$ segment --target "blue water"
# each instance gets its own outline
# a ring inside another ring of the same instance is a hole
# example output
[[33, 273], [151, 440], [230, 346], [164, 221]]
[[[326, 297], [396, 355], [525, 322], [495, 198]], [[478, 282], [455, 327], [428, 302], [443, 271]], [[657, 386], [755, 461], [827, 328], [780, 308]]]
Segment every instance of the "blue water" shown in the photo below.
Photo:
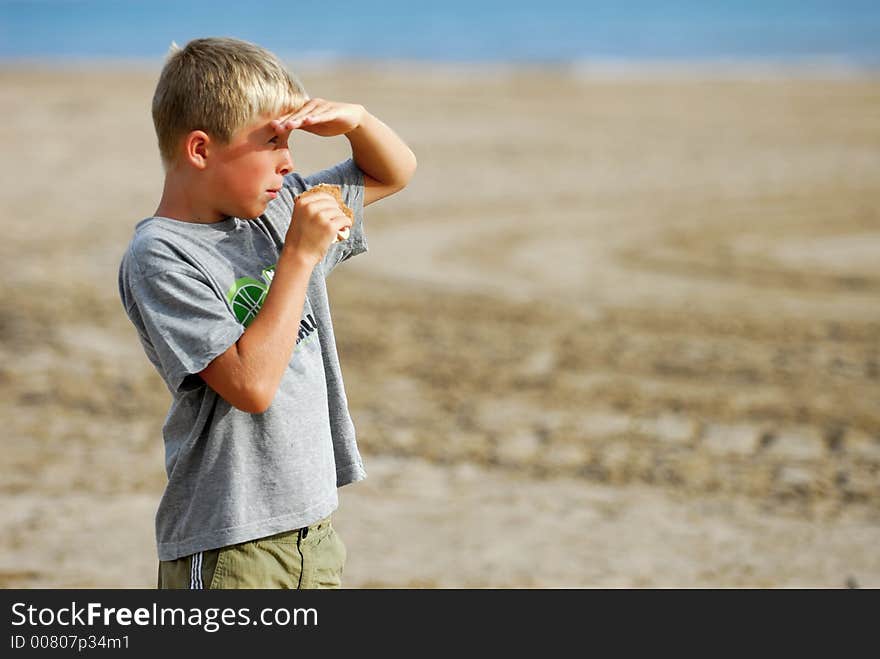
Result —
[[86, 0], [0, 0], [0, 58], [53, 59], [135, 58], [161, 61], [172, 40], [181, 45], [193, 37], [215, 35], [232, 36], [257, 42], [285, 58], [295, 60], [350, 58], [370, 60], [425, 60], [459, 62], [564, 62], [588, 60], [704, 59], [793, 61], [817, 58], [873, 67], [880, 64], [880, 0], [750, 0], [715, 2], [708, 0], [645, 0], [597, 1], [537, 0], [533, 2], [448, 0], [439, 2], [344, 0], [328, 2], [259, 0], [232, 2], [223, 0], [184, 2], [165, 0], [136, 1]]

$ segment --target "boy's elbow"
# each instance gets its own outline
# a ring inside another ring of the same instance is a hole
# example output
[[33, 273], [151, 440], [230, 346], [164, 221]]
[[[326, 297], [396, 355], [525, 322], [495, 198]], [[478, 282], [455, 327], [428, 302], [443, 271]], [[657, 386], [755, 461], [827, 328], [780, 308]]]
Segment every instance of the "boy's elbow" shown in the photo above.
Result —
[[254, 385], [242, 391], [236, 402], [232, 404], [240, 410], [252, 414], [263, 414], [269, 409], [274, 399], [274, 391], [270, 391], [268, 387], [258, 385]]
[[401, 188], [406, 186], [410, 182], [414, 175], [418, 166], [417, 159], [414, 153], [410, 149], [408, 161], [403, 178], [403, 182]]
[[241, 411], [253, 414], [262, 414], [270, 407], [275, 395], [277, 384], [273, 385], [248, 370], [241, 358], [236, 344], [214, 360], [200, 374], [207, 385], [211, 388], [231, 406]]
[[401, 190], [408, 185], [414, 175], [418, 165], [416, 157], [412, 150], [407, 147], [405, 156], [399, 157], [394, 168], [395, 175], [393, 179], [388, 182], [389, 186], [393, 187], [395, 192]]
[[417, 161], [415, 155], [409, 150], [410, 156], [405, 163], [402, 163], [398, 170], [398, 176], [389, 184], [391, 188], [388, 194], [393, 194], [402, 190], [409, 184], [413, 177], [417, 168]]
[[241, 400], [234, 403], [230, 403], [232, 406], [241, 411], [250, 414], [262, 414], [268, 410], [269, 405], [265, 405], [262, 401]]
[[243, 378], [233, 383], [214, 383], [215, 391], [231, 406], [243, 412], [251, 414], [262, 414], [270, 407], [274, 397], [274, 391], [270, 391], [268, 387], [258, 382], [242, 382]]

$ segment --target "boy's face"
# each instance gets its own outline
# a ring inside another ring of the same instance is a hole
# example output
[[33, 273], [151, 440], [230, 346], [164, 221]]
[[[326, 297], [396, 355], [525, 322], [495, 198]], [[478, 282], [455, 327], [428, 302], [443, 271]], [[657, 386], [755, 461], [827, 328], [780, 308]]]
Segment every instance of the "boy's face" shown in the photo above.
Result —
[[293, 171], [293, 164], [288, 144], [290, 131], [279, 130], [277, 123], [273, 124], [270, 117], [264, 116], [238, 131], [227, 144], [215, 144], [209, 170], [211, 174], [210, 181], [211, 192], [214, 197], [217, 211], [225, 216], [233, 216], [245, 219], [254, 219], [264, 212], [269, 202], [276, 197], [283, 184], [283, 177]]

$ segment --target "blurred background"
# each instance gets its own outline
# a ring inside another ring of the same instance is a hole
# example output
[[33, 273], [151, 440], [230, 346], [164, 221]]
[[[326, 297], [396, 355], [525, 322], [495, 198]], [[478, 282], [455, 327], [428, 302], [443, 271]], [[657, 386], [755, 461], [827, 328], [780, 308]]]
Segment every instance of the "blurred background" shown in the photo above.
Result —
[[[347, 587], [879, 587], [880, 570], [880, 3], [850, 0], [715, 2], [482, 2], [331, 4], [73, 0], [0, 1], [0, 192], [5, 313], [0, 314], [0, 402], [3, 436], [0, 584], [5, 587], [154, 587], [156, 570], [153, 518], [165, 483], [161, 427], [171, 398], [145, 356], [117, 297], [117, 267], [137, 222], [155, 211], [163, 179], [148, 108], [168, 46], [201, 36], [232, 36], [257, 42], [282, 56], [313, 96], [360, 103], [395, 129], [419, 156], [419, 170], [409, 188], [366, 209], [369, 252], [341, 266], [328, 281], [348, 399], [370, 477], [342, 489], [335, 524], [348, 547]], [[302, 134], [291, 138], [296, 168], [305, 174], [348, 157], [347, 141]]]

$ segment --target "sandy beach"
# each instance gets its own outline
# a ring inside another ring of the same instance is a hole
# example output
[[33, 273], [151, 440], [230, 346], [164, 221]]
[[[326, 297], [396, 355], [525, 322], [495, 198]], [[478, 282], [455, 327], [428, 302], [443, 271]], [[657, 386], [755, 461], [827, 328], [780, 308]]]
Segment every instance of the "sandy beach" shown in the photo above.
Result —
[[[350, 552], [345, 586], [361, 587], [880, 587], [880, 77], [864, 75], [699, 74], [601, 75], [582, 70], [399, 67], [299, 70], [310, 95], [361, 103], [400, 133], [418, 155], [419, 169], [411, 187], [365, 212], [370, 251], [339, 268], [328, 281], [342, 370], [369, 478], [342, 489], [335, 523]], [[0, 139], [7, 154], [0, 189], [4, 212], [0, 257], [6, 265], [5, 312], [0, 317], [0, 406], [4, 428], [0, 522], [0, 587], [154, 587], [156, 568], [153, 516], [165, 483], [161, 429], [170, 395], [146, 358], [117, 298], [117, 266], [136, 222], [154, 212], [163, 181], [148, 108], [158, 71], [142, 67], [44, 69], [0, 68]], [[291, 140], [296, 168], [309, 173], [348, 156], [347, 141], [298, 134]]]

